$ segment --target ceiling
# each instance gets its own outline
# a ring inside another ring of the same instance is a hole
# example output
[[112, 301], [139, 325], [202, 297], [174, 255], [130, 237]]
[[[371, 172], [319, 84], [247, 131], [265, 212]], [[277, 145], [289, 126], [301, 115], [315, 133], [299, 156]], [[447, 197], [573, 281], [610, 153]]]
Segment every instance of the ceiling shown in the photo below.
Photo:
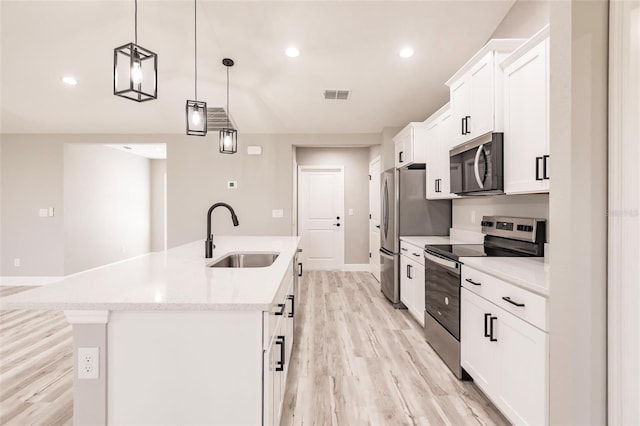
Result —
[[[511, 0], [479, 1], [216, 1], [198, 0], [198, 98], [213, 106], [225, 105], [226, 71], [220, 60], [229, 56], [236, 64], [230, 71], [230, 113], [240, 132], [253, 133], [379, 133], [383, 127], [404, 125], [410, 121], [422, 121], [448, 100], [448, 90], [443, 83], [486, 42], [515, 1]], [[112, 95], [113, 48], [134, 40], [134, 1], [120, 1], [8, 1], [1, 1], [1, 133], [185, 133], [184, 107], [186, 99], [193, 99], [194, 59], [193, 1], [138, 0], [138, 44], [158, 54], [158, 99], [140, 104]], [[350, 100], [324, 100], [324, 89], [351, 89]], [[407, 44], [416, 50], [413, 58], [401, 59], [397, 52]], [[75, 75], [79, 85], [70, 88], [61, 82], [62, 75]], [[299, 47], [301, 55], [291, 59], [283, 54], [290, 44]]]

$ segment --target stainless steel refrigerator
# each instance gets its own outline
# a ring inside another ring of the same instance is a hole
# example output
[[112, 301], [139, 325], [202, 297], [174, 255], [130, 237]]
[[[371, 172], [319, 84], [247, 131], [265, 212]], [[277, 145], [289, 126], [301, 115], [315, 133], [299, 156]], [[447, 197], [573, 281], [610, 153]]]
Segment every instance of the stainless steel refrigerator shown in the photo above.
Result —
[[424, 163], [401, 169], [389, 169], [383, 172], [381, 178], [381, 230], [380, 234], [381, 242], [380, 256], [381, 274], [381, 286], [383, 294], [398, 308], [404, 307], [400, 301], [399, 256], [400, 247], [399, 236], [427, 236], [448, 235], [451, 225], [452, 209], [450, 200], [426, 200], [426, 171]]

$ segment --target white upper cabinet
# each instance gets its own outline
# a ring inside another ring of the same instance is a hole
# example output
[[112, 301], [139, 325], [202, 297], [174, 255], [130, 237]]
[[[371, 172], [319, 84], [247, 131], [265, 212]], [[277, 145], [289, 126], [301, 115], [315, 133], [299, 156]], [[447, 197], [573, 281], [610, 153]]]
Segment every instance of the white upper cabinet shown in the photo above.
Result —
[[445, 199], [458, 198], [457, 195], [450, 193], [449, 151], [452, 146], [453, 136], [452, 121], [452, 113], [450, 108], [450, 104], [447, 104], [435, 113], [425, 121], [426, 127], [426, 149], [427, 153], [426, 172], [426, 199]]
[[506, 194], [515, 194], [541, 192], [549, 192], [549, 184], [549, 27], [547, 26], [507, 57], [501, 64], [504, 76], [504, 189]]
[[393, 138], [395, 150], [395, 164], [396, 168], [400, 168], [408, 166], [415, 163], [426, 163], [426, 129], [424, 123], [420, 122], [411, 122], [395, 136]]
[[503, 114], [502, 105], [502, 71], [499, 64], [508, 54], [522, 44], [525, 40], [517, 39], [495, 39], [490, 41], [475, 55], [446, 83], [450, 90], [450, 98], [452, 118], [453, 136], [452, 145], [455, 146], [491, 131], [500, 132], [503, 126], [502, 119]]

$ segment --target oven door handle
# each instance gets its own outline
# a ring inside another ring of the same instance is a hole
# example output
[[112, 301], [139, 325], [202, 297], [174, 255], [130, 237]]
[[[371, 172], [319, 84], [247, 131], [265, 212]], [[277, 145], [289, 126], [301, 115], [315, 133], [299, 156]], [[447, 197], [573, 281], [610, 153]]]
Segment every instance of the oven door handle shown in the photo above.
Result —
[[454, 261], [444, 259], [433, 255], [425, 251], [424, 254], [425, 259], [433, 262], [439, 265], [455, 271], [459, 274], [459, 263]]
[[475, 156], [474, 165], [474, 172], [476, 180], [480, 189], [484, 189], [483, 188], [484, 179], [480, 179], [479, 166], [479, 162], [481, 153], [484, 153], [484, 144], [481, 144], [478, 148]]

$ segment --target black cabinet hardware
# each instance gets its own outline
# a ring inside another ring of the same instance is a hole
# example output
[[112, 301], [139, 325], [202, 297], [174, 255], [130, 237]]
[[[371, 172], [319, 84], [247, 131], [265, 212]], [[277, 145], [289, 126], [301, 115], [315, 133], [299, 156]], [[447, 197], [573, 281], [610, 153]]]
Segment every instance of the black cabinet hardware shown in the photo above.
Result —
[[379, 229], [380, 229], [380, 225], [376, 225], [376, 228]]
[[463, 118], [465, 117], [461, 118], [461, 134], [464, 135], [465, 135], [465, 118]]
[[491, 316], [489, 320], [489, 335], [490, 341], [495, 342], [497, 341], [497, 338], [494, 337], [494, 320], [497, 320], [497, 317], [493, 316]]
[[280, 308], [280, 310], [279, 312], [275, 312], [275, 315], [280, 316], [284, 315], [284, 312], [286, 308], [286, 304], [277, 304], [278, 308]]
[[476, 282], [469, 278], [465, 279], [465, 281], [470, 283], [476, 286], [481, 286], [481, 283], [480, 282]]
[[491, 315], [490, 313], [485, 313], [484, 316], [484, 337], [490, 337], [489, 333], [488, 332], [488, 320]]
[[304, 265], [300, 262], [299, 264], [298, 262], [298, 276], [301, 277], [303, 272], [303, 266], [301, 265]]
[[287, 316], [291, 318], [294, 317], [295, 311], [295, 296], [293, 295], [289, 295], [288, 294], [287, 299], [291, 301], [291, 310]]
[[549, 155], [543, 155], [543, 179], [548, 180], [549, 180], [548, 171], [548, 163]]
[[285, 361], [285, 336], [277, 336], [275, 341], [275, 345], [276, 344], [280, 346], [280, 360], [276, 362], [276, 371], [284, 371]]
[[408, 251], [408, 249], [404, 247], [402, 247], [401, 250], [404, 251]]
[[407, 265], [407, 278], [411, 279], [413, 278], [411, 274], [411, 271], [412, 265]]
[[399, 162], [402, 163], [404, 162], [403, 156], [404, 152], [402, 151], [400, 151], [399, 154]]
[[463, 134], [470, 134], [471, 132], [469, 129], [469, 124], [470, 116], [465, 116], [464, 121], [464, 125], [465, 129]]
[[422, 255], [417, 253], [413, 253], [412, 252], [413, 256], [417, 257], [421, 257]]
[[518, 307], [523, 307], [526, 305], [523, 303], [519, 303], [514, 301], [509, 297], [502, 297], [502, 299]]

